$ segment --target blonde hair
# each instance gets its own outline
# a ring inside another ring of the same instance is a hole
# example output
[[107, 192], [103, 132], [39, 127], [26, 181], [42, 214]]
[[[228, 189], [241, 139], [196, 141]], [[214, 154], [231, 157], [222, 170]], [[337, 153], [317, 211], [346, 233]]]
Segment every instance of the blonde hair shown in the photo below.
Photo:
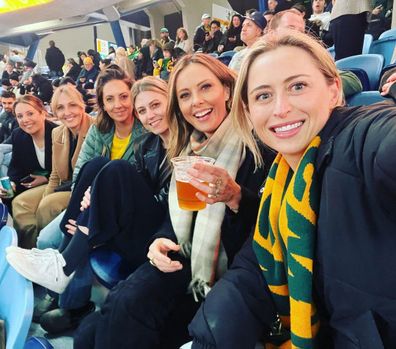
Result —
[[341, 80], [338, 71], [332, 58], [325, 48], [313, 38], [305, 34], [291, 30], [280, 33], [270, 33], [265, 35], [255, 43], [249, 51], [244, 60], [240, 70], [235, 89], [231, 114], [234, 126], [237, 131], [246, 145], [252, 152], [257, 166], [262, 165], [262, 160], [254, 134], [252, 134], [252, 125], [249, 119], [248, 96], [247, 97], [248, 79], [250, 69], [254, 61], [260, 56], [268, 53], [282, 47], [293, 47], [298, 48], [306, 52], [311, 58], [326, 80], [329, 86], [335, 81], [339, 81], [340, 90], [336, 106], [343, 105], [343, 98]]
[[82, 109], [82, 113], [84, 113], [85, 109], [85, 104], [82, 97], [81, 93], [78, 91], [76, 87], [68, 84], [66, 85], [62, 85], [55, 90], [51, 100], [51, 108], [54, 116], [57, 117], [57, 107], [59, 103], [59, 99], [61, 94], [65, 94], [66, 95], [70, 98]]
[[[169, 90], [169, 97], [166, 115], [168, 119], [169, 130], [171, 135], [168, 147], [168, 155], [169, 159], [178, 156], [187, 145], [193, 128], [185, 119], [181, 112], [178, 104], [178, 100], [176, 92], [176, 84], [180, 73], [187, 67], [192, 64], [199, 64], [211, 71], [222, 84], [224, 87], [228, 88], [231, 96], [233, 96], [236, 76], [235, 73], [217, 59], [209, 55], [201, 53], [184, 55], [177, 64], [170, 75], [168, 92]], [[225, 102], [227, 112], [230, 112], [232, 103], [231, 98]]]
[[[167, 89], [167, 83], [163, 80], [159, 78], [151, 76], [147, 76], [142, 79], [135, 82], [133, 86], [132, 87], [132, 99], [133, 105], [135, 104], [135, 100], [138, 95], [142, 92], [150, 91], [153, 92], [158, 93], [167, 97], [168, 92]], [[134, 105], [134, 110], [135, 116], [137, 116], [137, 112]]]

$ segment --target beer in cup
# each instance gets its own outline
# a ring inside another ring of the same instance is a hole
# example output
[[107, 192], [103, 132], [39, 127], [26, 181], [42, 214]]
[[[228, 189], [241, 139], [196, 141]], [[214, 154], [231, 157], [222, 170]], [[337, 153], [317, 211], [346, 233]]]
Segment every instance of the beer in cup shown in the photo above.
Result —
[[[181, 156], [171, 159], [174, 167], [176, 182], [177, 194], [179, 207], [184, 210], [193, 211], [198, 211], [204, 209], [206, 206], [206, 202], [201, 201], [197, 198], [195, 194], [200, 191], [189, 183], [191, 177], [187, 174], [187, 170], [196, 162], [204, 162], [210, 164], [214, 164], [215, 160], [211, 158], [207, 157], [193, 156]], [[206, 195], [206, 192], [201, 194]]]

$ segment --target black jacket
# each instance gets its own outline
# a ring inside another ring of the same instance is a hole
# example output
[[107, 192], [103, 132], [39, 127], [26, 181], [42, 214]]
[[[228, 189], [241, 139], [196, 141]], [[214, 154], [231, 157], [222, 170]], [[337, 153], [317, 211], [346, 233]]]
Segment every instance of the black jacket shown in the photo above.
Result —
[[12, 131], [18, 127], [18, 123], [13, 113], [9, 113], [5, 111], [2, 111], [4, 112], [0, 114], [0, 143], [3, 143], [11, 135]]
[[171, 169], [168, 161], [166, 158], [166, 152], [164, 148], [160, 137], [152, 133], [148, 133], [136, 140], [134, 154], [136, 162], [135, 165], [138, 172], [145, 178], [155, 194], [157, 201], [161, 203], [166, 210], [168, 206], [168, 198], [169, 186], [171, 175]]
[[203, 52], [208, 53], [213, 53], [217, 51], [221, 41], [223, 37], [223, 32], [222, 34], [221, 30], [219, 30], [215, 32], [213, 37], [212, 38], [208, 40], [204, 40], [203, 47]]
[[62, 52], [59, 48], [54, 46], [55, 47], [51, 47], [47, 48], [45, 59], [48, 66], [51, 71], [62, 71], [62, 68], [65, 62], [65, 58], [63, 53]]
[[17, 191], [17, 193], [27, 189], [19, 184], [21, 179], [37, 171], [41, 172], [45, 171], [48, 177], [52, 169], [52, 129], [59, 126], [51, 122], [47, 121], [45, 123], [45, 168], [41, 167], [38, 161], [35, 150], [32, 138], [29, 134], [18, 128], [13, 131], [11, 135], [11, 144], [13, 145], [12, 156], [8, 171], [8, 175], [11, 181], [15, 182]]
[[[379, 349], [396, 347], [396, 262], [394, 255], [396, 248], [396, 156], [396, 106], [384, 103], [366, 107], [338, 108], [333, 112], [321, 134], [322, 141], [316, 163], [321, 183], [321, 195], [317, 235], [313, 285], [315, 303], [318, 309], [321, 325], [317, 340], [316, 348], [372, 348]], [[275, 318], [275, 307], [249, 242], [244, 247], [229, 270], [211, 291], [190, 326], [190, 332], [195, 338], [194, 348], [253, 348], [260, 336], [269, 333], [269, 327]]]
[[205, 37], [206, 31], [203, 25], [201, 25], [197, 27], [194, 34], [193, 43], [193, 47], [194, 51], [196, 51], [201, 48], [203, 48], [204, 43], [205, 41]]

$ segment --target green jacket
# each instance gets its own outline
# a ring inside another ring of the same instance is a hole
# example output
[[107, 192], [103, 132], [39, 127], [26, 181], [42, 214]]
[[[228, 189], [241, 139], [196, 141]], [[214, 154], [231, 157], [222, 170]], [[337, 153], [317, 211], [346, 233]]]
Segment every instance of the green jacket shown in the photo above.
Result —
[[[96, 157], [101, 156], [110, 158], [111, 153], [111, 149], [114, 133], [114, 127], [107, 133], [101, 133], [95, 124], [89, 129], [82, 147], [73, 172], [73, 183], [74, 183], [81, 168], [85, 163]], [[134, 162], [134, 141], [146, 132], [139, 120], [135, 118], [130, 140], [122, 159], [130, 162]]]

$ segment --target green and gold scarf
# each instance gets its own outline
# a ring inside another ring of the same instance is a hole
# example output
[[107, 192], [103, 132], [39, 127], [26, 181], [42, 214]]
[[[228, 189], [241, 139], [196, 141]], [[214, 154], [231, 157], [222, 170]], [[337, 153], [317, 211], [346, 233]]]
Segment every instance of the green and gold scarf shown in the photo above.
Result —
[[316, 226], [320, 195], [314, 166], [321, 137], [316, 136], [303, 155], [295, 172], [290, 167], [281, 154], [277, 156], [270, 170], [266, 183], [261, 201], [259, 215], [254, 236], [253, 248], [270, 290], [283, 326], [291, 330], [291, 341], [283, 347], [308, 349], [313, 347], [313, 340], [319, 328], [319, 321], [312, 298], [312, 286], [313, 262], [316, 232]]

